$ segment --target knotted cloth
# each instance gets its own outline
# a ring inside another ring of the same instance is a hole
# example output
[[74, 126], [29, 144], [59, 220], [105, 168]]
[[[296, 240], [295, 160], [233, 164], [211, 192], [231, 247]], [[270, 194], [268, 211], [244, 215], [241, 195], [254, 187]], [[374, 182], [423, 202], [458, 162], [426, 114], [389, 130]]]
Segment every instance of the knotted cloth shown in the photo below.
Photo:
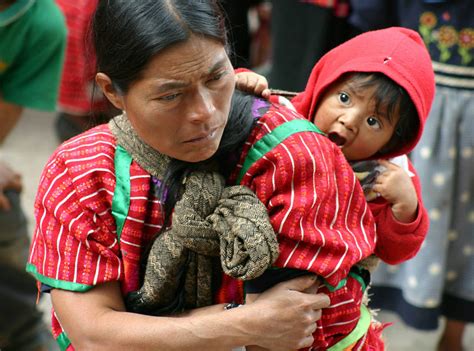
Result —
[[265, 207], [251, 190], [244, 186], [225, 186], [225, 179], [217, 172], [194, 171], [185, 178], [183, 193], [180, 200], [176, 203], [172, 217], [172, 226], [156, 237], [149, 254], [142, 287], [137, 291], [129, 294], [126, 299], [127, 309], [135, 312], [158, 315], [170, 314], [187, 309], [211, 305], [213, 296], [212, 287], [215, 274], [215, 261], [219, 258], [224, 272], [232, 277], [244, 280], [256, 278], [272, 265], [279, 253], [277, 240]]

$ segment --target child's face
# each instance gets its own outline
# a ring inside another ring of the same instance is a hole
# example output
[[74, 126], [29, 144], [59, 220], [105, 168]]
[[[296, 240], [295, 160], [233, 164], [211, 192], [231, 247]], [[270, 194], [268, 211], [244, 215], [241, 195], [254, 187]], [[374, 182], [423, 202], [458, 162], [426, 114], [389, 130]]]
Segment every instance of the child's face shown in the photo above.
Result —
[[324, 95], [317, 109], [313, 122], [335, 143], [340, 147], [346, 158], [350, 161], [361, 160], [371, 157], [383, 148], [392, 137], [399, 118], [399, 112], [396, 110], [390, 122], [383, 109], [377, 113], [375, 109], [376, 105], [373, 95], [376, 89], [374, 86], [359, 88], [348, 79], [334, 83]]

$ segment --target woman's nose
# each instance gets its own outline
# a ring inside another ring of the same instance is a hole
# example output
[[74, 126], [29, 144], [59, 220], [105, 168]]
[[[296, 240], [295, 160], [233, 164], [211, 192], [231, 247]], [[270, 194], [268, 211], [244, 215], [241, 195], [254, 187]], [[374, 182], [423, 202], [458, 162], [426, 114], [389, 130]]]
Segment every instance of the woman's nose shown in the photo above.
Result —
[[204, 90], [200, 91], [196, 93], [194, 98], [192, 104], [190, 104], [190, 120], [197, 123], [206, 122], [211, 118], [214, 113], [216, 109], [214, 102], [212, 98], [212, 95], [207, 93], [204, 88]]

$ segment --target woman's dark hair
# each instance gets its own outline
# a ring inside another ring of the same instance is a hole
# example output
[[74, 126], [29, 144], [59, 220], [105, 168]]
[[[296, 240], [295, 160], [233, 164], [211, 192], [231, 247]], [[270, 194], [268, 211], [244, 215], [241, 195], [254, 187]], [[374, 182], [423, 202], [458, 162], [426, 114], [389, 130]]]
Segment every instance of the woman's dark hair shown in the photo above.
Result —
[[[92, 24], [92, 38], [97, 58], [97, 70], [108, 75], [114, 87], [119, 93], [124, 94], [128, 91], [130, 84], [141, 78], [141, 74], [153, 57], [160, 52], [174, 44], [185, 41], [192, 35], [204, 36], [220, 42], [225, 46], [227, 45], [225, 22], [222, 12], [216, 0], [142, 0], [138, 1], [122, 0], [99, 0]], [[165, 178], [160, 192], [162, 197], [165, 186], [168, 200], [165, 204], [165, 213], [169, 214], [174, 206], [180, 185], [179, 181], [185, 176], [186, 171], [191, 165], [174, 159], [170, 165], [170, 169]], [[229, 120], [227, 128], [232, 128], [233, 121]], [[226, 142], [233, 142], [232, 134]], [[203, 165], [197, 164], [192, 167], [198, 167]]]
[[97, 58], [97, 71], [104, 72], [110, 78], [115, 89], [120, 93], [126, 93], [131, 83], [140, 78], [141, 73], [154, 55], [174, 44], [185, 41], [193, 34], [207, 37], [218, 41], [227, 47], [226, 31], [222, 12], [216, 0], [141, 0], [137, 1], [125, 0], [100, 0], [93, 19], [91, 35]]
[[417, 137], [420, 126], [420, 122], [416, 108], [406, 90], [397, 84], [392, 80], [383, 74], [378, 72], [372, 73], [357, 72], [344, 75], [342, 79], [349, 77], [348, 82], [352, 83], [357, 89], [374, 86], [376, 87], [373, 98], [375, 102], [375, 111], [386, 115], [390, 122], [392, 121], [396, 112], [399, 112], [400, 117], [395, 127], [395, 131], [391, 138], [383, 149], [378, 152], [378, 155], [389, 154], [397, 150], [403, 145], [410, 143]]

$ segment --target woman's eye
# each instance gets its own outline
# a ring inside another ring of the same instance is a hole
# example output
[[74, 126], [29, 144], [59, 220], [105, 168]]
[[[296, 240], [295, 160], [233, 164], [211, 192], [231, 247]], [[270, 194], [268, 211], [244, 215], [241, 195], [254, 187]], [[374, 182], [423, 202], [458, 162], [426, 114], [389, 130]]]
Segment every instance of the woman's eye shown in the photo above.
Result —
[[379, 129], [381, 128], [381, 124], [378, 119], [372, 116], [367, 119], [367, 124], [372, 127]]
[[164, 96], [158, 98], [158, 100], [163, 101], [172, 101], [177, 98], [180, 94], [178, 93], [174, 93], [176, 94], [171, 94]]
[[343, 92], [341, 93], [339, 93], [339, 99], [342, 103], [346, 104], [350, 102], [350, 98], [349, 95]]
[[215, 74], [207, 81], [209, 82], [213, 82], [221, 80], [221, 78], [227, 73], [225, 72], [220, 72]]

